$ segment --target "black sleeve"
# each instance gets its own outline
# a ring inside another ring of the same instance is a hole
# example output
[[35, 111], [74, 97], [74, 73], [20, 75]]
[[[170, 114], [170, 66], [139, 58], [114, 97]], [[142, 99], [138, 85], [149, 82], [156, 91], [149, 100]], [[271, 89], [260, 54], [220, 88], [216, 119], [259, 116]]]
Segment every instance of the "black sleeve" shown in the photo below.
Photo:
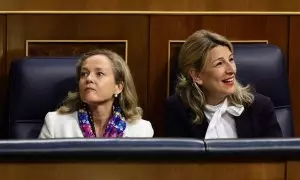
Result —
[[165, 104], [165, 115], [164, 132], [164, 136], [167, 137], [186, 137], [187, 135], [187, 133], [185, 129], [186, 125], [184, 122], [185, 122], [184, 111], [177, 102], [172, 99], [168, 99]]
[[267, 98], [264, 108], [262, 110], [262, 115], [261, 119], [264, 123], [263, 133], [263, 137], [283, 137], [282, 131], [277, 119], [274, 109], [274, 106], [270, 98]]

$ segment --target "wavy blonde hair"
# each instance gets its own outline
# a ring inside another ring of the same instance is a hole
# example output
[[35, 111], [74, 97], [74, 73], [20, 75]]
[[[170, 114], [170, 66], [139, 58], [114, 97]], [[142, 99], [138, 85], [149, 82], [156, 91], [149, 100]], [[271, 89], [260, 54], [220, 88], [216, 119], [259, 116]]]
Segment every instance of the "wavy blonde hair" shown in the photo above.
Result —
[[[180, 51], [179, 56], [179, 65], [180, 73], [176, 87], [176, 93], [178, 93], [183, 101], [191, 110], [193, 114], [193, 123], [202, 123], [204, 116], [203, 110], [205, 102], [205, 96], [202, 88], [194, 82], [192, 78], [189, 74], [190, 69], [193, 68], [201, 71], [206, 63], [208, 54], [214, 47], [219, 46], [224, 46], [228, 47], [231, 52], [233, 52], [233, 47], [229, 40], [222, 36], [218, 34], [205, 30], [197, 31], [187, 38]], [[252, 103], [254, 98], [251, 87], [248, 85], [243, 87], [239, 82], [235, 83], [236, 91], [232, 94], [228, 96], [229, 102], [235, 105], [243, 105], [247, 107]]]
[[[138, 105], [138, 99], [135, 86], [133, 80], [131, 73], [126, 63], [123, 58], [116, 53], [112, 51], [104, 49], [98, 49], [86, 53], [80, 58], [76, 66], [76, 79], [78, 84], [80, 77], [82, 65], [85, 61], [87, 59], [92, 56], [97, 55], [103, 55], [107, 57], [111, 61], [113, 69], [115, 80], [117, 84], [123, 84], [123, 90], [114, 101], [119, 104], [123, 111], [126, 117], [126, 120], [129, 121], [140, 119], [142, 116], [142, 109]], [[64, 101], [63, 104], [58, 110], [59, 113], [64, 114], [71, 113], [77, 111], [82, 103], [78, 89], [76, 92], [69, 92], [68, 95]]]

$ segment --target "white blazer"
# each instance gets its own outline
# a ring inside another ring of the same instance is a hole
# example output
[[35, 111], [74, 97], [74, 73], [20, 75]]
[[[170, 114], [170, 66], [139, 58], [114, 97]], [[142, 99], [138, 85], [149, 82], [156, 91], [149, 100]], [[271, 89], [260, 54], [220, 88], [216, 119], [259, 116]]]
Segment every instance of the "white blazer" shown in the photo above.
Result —
[[[45, 118], [45, 121], [39, 136], [39, 138], [83, 138], [83, 135], [79, 125], [77, 113], [77, 111], [69, 114], [60, 114], [55, 111], [56, 112], [48, 112]], [[130, 122], [126, 122], [126, 128], [124, 132], [124, 137], [153, 137], [154, 131], [150, 122], [142, 119], [141, 119]]]

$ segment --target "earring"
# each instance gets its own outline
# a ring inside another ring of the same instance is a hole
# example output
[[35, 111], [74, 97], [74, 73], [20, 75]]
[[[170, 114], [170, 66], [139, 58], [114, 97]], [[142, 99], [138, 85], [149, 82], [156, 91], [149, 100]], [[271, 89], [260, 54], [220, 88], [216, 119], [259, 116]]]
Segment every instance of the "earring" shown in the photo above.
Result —
[[114, 96], [115, 96], [116, 99], [118, 96], [117, 92]]

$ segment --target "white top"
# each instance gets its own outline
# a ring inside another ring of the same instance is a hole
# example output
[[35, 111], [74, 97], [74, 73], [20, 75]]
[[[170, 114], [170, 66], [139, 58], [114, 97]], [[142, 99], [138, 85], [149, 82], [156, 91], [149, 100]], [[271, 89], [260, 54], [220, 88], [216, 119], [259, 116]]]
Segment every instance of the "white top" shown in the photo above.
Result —
[[240, 105], [241, 106], [228, 106], [228, 102], [225, 98], [224, 102], [215, 106], [209, 105], [205, 105], [204, 112], [205, 115], [208, 120], [209, 124], [205, 137], [205, 139], [227, 138], [237, 138], [237, 134], [234, 117], [232, 116], [240, 116], [241, 114], [244, 110], [244, 106]]
[[[39, 136], [39, 138], [83, 138], [83, 135], [79, 125], [77, 113], [77, 111], [69, 114], [60, 114], [56, 112], [48, 112], [45, 118], [45, 121]], [[124, 137], [153, 137], [154, 131], [150, 122], [142, 119], [141, 119], [130, 122], [126, 122], [126, 128], [124, 132]]]

